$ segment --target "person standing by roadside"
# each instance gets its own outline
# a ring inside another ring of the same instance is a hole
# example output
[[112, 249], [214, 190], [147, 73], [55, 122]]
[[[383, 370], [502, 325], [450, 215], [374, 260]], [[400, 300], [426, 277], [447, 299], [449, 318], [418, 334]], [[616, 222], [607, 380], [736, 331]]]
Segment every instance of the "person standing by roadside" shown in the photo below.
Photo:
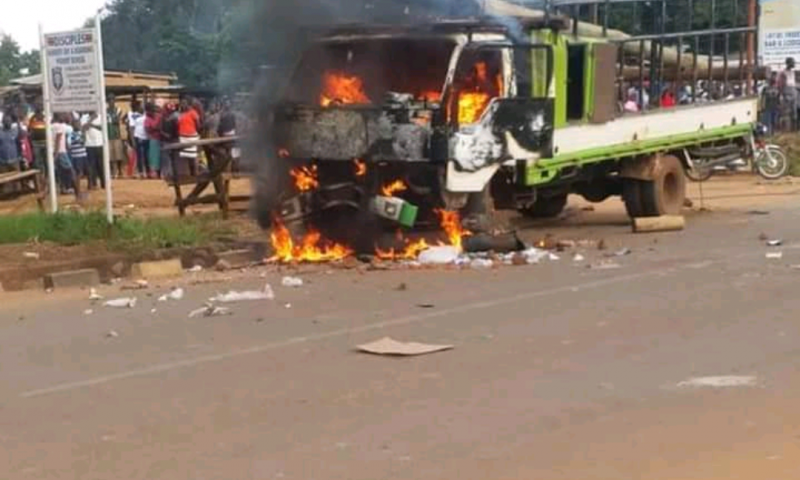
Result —
[[161, 114], [157, 105], [151, 103], [147, 105], [146, 111], [145, 128], [148, 139], [148, 156], [149, 178], [160, 178], [161, 174], [161, 137], [160, 132]]
[[[237, 121], [235, 112], [233, 111], [230, 99], [226, 97], [223, 99], [218, 128], [218, 133], [219, 137], [227, 137], [236, 136], [237, 132]], [[240, 159], [241, 153], [240, 148], [236, 145], [231, 145], [230, 150], [232, 161], [231, 170], [232, 168], [233, 173], [239, 173], [240, 169]]]
[[[84, 130], [81, 126], [79, 121], [73, 121], [73, 128], [68, 138], [68, 149], [69, 155], [75, 174], [75, 182], [79, 184], [81, 177], [91, 178], [89, 161], [85, 141]], [[91, 185], [89, 184], [90, 190]]]
[[763, 90], [762, 95], [762, 106], [763, 117], [762, 122], [768, 127], [770, 134], [774, 135], [777, 131], [780, 125], [780, 101], [781, 93], [778, 87], [778, 73], [773, 71], [767, 85]]
[[793, 131], [798, 129], [797, 114], [797, 86], [795, 66], [795, 59], [790, 57], [786, 59], [786, 67], [781, 73], [779, 77], [779, 88], [781, 92], [783, 109], [784, 121], [790, 122], [788, 128]]
[[101, 188], [106, 189], [105, 182], [103, 159], [103, 150], [104, 142], [102, 128], [102, 121], [100, 116], [97, 112], [93, 112], [90, 116], [89, 120], [83, 127], [85, 135], [86, 147], [88, 158], [89, 190], [97, 189], [98, 179]]
[[149, 169], [147, 164], [148, 150], [148, 139], [145, 127], [146, 117], [143, 112], [141, 106], [139, 106], [134, 119], [134, 123], [133, 134], [136, 147], [137, 157], [137, 167], [139, 178], [147, 178]]
[[4, 114], [0, 126], [0, 173], [12, 172], [20, 170], [20, 156], [18, 146], [18, 135], [16, 130], [12, 128], [12, 119], [10, 114]]
[[[181, 100], [180, 109], [181, 112], [178, 123], [179, 143], [197, 142], [200, 138], [199, 134], [201, 123], [200, 116], [195, 108], [193, 108], [189, 100], [185, 98]], [[197, 172], [198, 146], [188, 146], [180, 151], [181, 163], [186, 162], [190, 176], [196, 176]], [[182, 172], [175, 172], [175, 176], [179, 176]]]
[[114, 95], [109, 95], [107, 102], [107, 109], [106, 113], [107, 117], [109, 146], [110, 164], [112, 167], [112, 174], [115, 178], [119, 178], [123, 176], [124, 166], [126, 162], [126, 157], [121, 133], [122, 129], [121, 126], [122, 112], [116, 105]]
[[[179, 133], [178, 129], [180, 114], [175, 104], [169, 102], [165, 107], [164, 111], [161, 116], [161, 121], [159, 126], [161, 142], [168, 144], [179, 142]], [[168, 152], [162, 152], [162, 175], [164, 179], [172, 179], [172, 167], [173, 165], [172, 158], [179, 153], [173, 150]]]
[[46, 122], [41, 107], [37, 107], [35, 112], [29, 123], [29, 133], [33, 151], [33, 168], [46, 172], [47, 164], [47, 145]]
[[69, 124], [70, 118], [70, 114], [56, 114], [51, 128], [53, 145], [55, 172], [60, 188], [61, 194], [67, 194], [71, 189], [79, 200], [80, 197], [80, 185], [77, 181], [75, 171], [68, 154], [68, 139], [73, 129]]

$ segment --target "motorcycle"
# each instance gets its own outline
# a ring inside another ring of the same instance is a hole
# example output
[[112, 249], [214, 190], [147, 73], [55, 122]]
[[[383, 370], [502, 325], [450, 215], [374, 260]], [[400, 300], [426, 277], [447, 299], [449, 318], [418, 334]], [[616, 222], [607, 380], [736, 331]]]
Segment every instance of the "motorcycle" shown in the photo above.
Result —
[[754, 129], [750, 144], [743, 148], [738, 145], [730, 145], [702, 148], [685, 152], [689, 168], [686, 169], [686, 174], [689, 179], [698, 182], [707, 181], [717, 170], [736, 172], [749, 165], [752, 170], [763, 178], [769, 180], [775, 180], [787, 175], [789, 168], [788, 158], [779, 145], [767, 143], [766, 139], [769, 132], [768, 127], [758, 123]]

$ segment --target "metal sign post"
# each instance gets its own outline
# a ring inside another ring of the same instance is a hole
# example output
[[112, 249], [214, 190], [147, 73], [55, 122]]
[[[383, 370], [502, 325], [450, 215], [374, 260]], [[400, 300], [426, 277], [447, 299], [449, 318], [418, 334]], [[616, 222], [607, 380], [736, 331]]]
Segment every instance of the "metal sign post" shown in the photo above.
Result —
[[54, 145], [52, 133], [52, 113], [50, 98], [50, 82], [45, 79], [45, 72], [49, 72], [48, 65], [47, 52], [45, 48], [45, 38], [43, 32], [42, 25], [39, 23], [40, 49], [40, 57], [42, 76], [43, 99], [44, 109], [44, 119], [46, 127], [46, 165], [48, 176], [50, 207], [52, 213], [57, 213], [58, 209], [58, 193], [57, 191], [53, 149]]
[[109, 137], [108, 132], [108, 112], [106, 95], [102, 36], [101, 19], [99, 13], [95, 18], [96, 40], [96, 46], [98, 83], [100, 88], [100, 104], [98, 108], [98, 113], [102, 121], [103, 149], [103, 167], [104, 181], [106, 188], [106, 210], [108, 223], [112, 225], [114, 221], [113, 208], [113, 200]]

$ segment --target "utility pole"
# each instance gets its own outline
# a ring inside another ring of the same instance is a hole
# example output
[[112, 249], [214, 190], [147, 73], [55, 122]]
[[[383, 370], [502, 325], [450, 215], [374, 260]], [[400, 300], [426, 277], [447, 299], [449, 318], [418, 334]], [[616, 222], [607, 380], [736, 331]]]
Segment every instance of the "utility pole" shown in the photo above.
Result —
[[[755, 32], [752, 31], [747, 33], [747, 89], [749, 94], [754, 94], [755, 92], [754, 78], [755, 48]], [[755, 27], [757, 23], [757, 0], [749, 0], [748, 11], [748, 27], [751, 28]]]

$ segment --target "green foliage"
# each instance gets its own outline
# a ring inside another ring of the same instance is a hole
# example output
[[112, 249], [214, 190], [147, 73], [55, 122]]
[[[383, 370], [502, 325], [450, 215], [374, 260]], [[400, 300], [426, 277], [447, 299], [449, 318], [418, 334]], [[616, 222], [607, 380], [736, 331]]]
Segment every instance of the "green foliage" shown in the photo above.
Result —
[[218, 222], [208, 217], [197, 217], [182, 219], [178, 222], [173, 218], [153, 218], [147, 219], [119, 218], [113, 226], [109, 226], [104, 214], [98, 212], [89, 214], [65, 213], [50, 215], [40, 213], [0, 217], [0, 244], [24, 243], [33, 239], [64, 245], [74, 245], [101, 241], [106, 243], [109, 249], [126, 251], [201, 245], [230, 232]]
[[0, 86], [8, 85], [11, 79], [21, 77], [26, 69], [30, 75], [39, 73], [40, 69], [40, 62], [39, 53], [36, 49], [28, 52], [21, 52], [18, 44], [13, 38], [8, 35], [2, 35], [0, 38]]

